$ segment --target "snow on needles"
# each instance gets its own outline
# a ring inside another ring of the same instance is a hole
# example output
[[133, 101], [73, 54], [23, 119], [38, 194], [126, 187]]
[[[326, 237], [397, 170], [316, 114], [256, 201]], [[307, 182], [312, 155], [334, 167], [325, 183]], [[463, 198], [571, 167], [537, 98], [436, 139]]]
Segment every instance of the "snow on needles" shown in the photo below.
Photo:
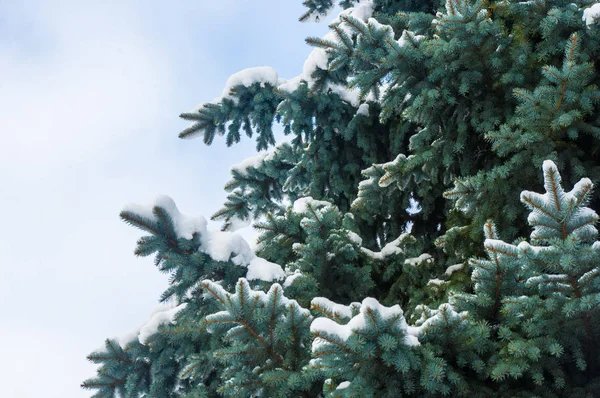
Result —
[[417, 257], [404, 259], [405, 260], [404, 264], [412, 266], [416, 266], [422, 264], [429, 264], [433, 263], [434, 260], [432, 256], [426, 253], [423, 253]]
[[[295, 91], [301, 82], [304, 81], [310, 86], [314, 81], [312, 74], [318, 69], [328, 70], [328, 55], [325, 49], [319, 48], [314, 48], [304, 62], [302, 74], [280, 85], [278, 89], [282, 91], [291, 92]], [[362, 0], [354, 7], [348, 8], [342, 11], [330, 24], [340, 24], [340, 29], [348, 30], [344, 23], [340, 23], [343, 16], [350, 16], [365, 21], [369, 20], [374, 11], [374, 4], [373, 0]], [[337, 84], [328, 84], [327, 88], [341, 97], [345, 101], [356, 107], [359, 107], [359, 90], [354, 89], [350, 89], [345, 86]], [[335, 34], [332, 30], [323, 37], [324, 40], [336, 41]]]
[[304, 197], [298, 199], [294, 202], [292, 208], [292, 212], [300, 214], [309, 212], [309, 206], [314, 209], [318, 207], [322, 206], [326, 207], [331, 206], [331, 202], [316, 200], [311, 197]]
[[457, 263], [459, 264], [455, 264], [448, 267], [447, 268], [445, 272], [445, 275], [450, 276], [455, 272], [456, 272], [464, 268], [465, 263]]
[[251, 280], [258, 279], [269, 282], [284, 279], [286, 274], [279, 265], [257, 257], [241, 235], [231, 232], [208, 230], [206, 220], [202, 217], [191, 217], [180, 213], [172, 199], [167, 196], [159, 196], [155, 201], [148, 205], [128, 205], [122, 211], [132, 213], [155, 222], [159, 222], [158, 217], [152, 210], [156, 207], [164, 209], [168, 214], [172, 221], [177, 238], [192, 239], [194, 234], [198, 234], [200, 238], [200, 246], [199, 250], [207, 254], [216, 261], [232, 261], [235, 265], [248, 267], [247, 278]]
[[295, 273], [292, 274], [286, 277], [286, 278], [283, 285], [284, 288], [288, 288], [288, 287], [292, 286], [297, 279], [302, 277], [303, 275], [300, 270], [296, 270]]
[[[373, 313], [378, 314], [378, 318], [383, 322], [393, 320], [393, 326], [405, 332], [404, 344], [410, 346], [416, 346], [421, 344], [416, 336], [420, 333], [420, 328], [413, 328], [409, 327], [403, 315], [403, 311], [398, 304], [391, 307], [382, 306], [375, 298], [367, 297], [362, 302], [360, 306], [360, 313], [355, 316], [345, 325], [340, 324], [331, 319], [322, 317], [313, 320], [311, 324], [310, 330], [316, 337], [313, 343], [312, 350], [315, 352], [328, 342], [318, 336], [322, 335], [328, 338], [334, 338], [345, 342], [356, 332], [367, 329], [371, 327]], [[323, 304], [323, 298], [316, 298], [313, 302], [313, 306]]]
[[274, 68], [265, 66], [248, 68], [235, 73], [229, 77], [226, 83], [221, 96], [223, 98], [231, 98], [231, 91], [234, 87], [242, 85], [240, 86], [250, 87], [253, 83], [269, 84], [276, 87], [279, 81], [277, 72]]
[[359, 115], [369, 116], [369, 105], [366, 103], [362, 103], [358, 108], [356, 114]]
[[361, 246], [361, 251], [368, 256], [374, 259], [379, 260], [383, 260], [387, 257], [392, 255], [399, 254], [403, 253], [405, 251], [399, 246], [403, 244], [404, 240], [410, 237], [409, 233], [402, 234], [396, 239], [388, 243], [384, 246], [380, 252], [375, 252]]
[[133, 331], [118, 338], [117, 340], [121, 346], [125, 346], [132, 341], [137, 340], [142, 344], [146, 344], [151, 336], [158, 332], [158, 329], [160, 325], [175, 323], [174, 319], [177, 313], [185, 308], [187, 304], [186, 303], [176, 306], [174, 302], [169, 302], [167, 303], [162, 303], [156, 306], [151, 313], [148, 319], [144, 324]]
[[262, 151], [253, 156], [247, 158], [238, 163], [231, 166], [231, 170], [236, 172], [243, 176], [247, 176], [249, 169], [255, 168], [259, 168], [264, 162], [268, 162], [273, 160], [276, 152], [286, 148], [283, 147], [289, 147], [289, 143], [284, 141], [276, 145], [269, 150]]
[[141, 328], [139, 332], [138, 339], [141, 344], [145, 344], [152, 335], [158, 332], [159, 326], [165, 324], [171, 324], [175, 323], [174, 320], [176, 314], [187, 306], [187, 303], [184, 303], [172, 308], [166, 307], [158, 308], [151, 316], [149, 321]]
[[588, 27], [593, 24], [600, 20], [600, 3], [595, 3], [597, 4], [594, 4], [590, 7], [584, 10], [582, 19], [586, 22], [586, 24]]
[[348, 381], [344, 381], [337, 386], [336, 390], [341, 390], [345, 389], [349, 387], [351, 383]]
[[277, 264], [268, 261], [264, 259], [259, 257], [254, 257], [248, 265], [248, 269], [246, 277], [249, 280], [260, 280], [269, 282], [285, 278], [285, 273], [281, 267]]
[[170, 215], [177, 236], [186, 239], [192, 239], [195, 232], [206, 231], [207, 226], [207, 222], [205, 218], [200, 216], [196, 217], [183, 216], [178, 210], [174, 202], [169, 196], [161, 195], [156, 198], [150, 205], [129, 204], [123, 207], [122, 211], [134, 213], [145, 218], [153, 220], [157, 218], [153, 211], [154, 207], [159, 207], [165, 210]]
[[[264, 66], [248, 68], [235, 73], [228, 78], [221, 96], [214, 99], [209, 103], [219, 105], [225, 98], [238, 104], [238, 97], [232, 93], [232, 89], [240, 86], [249, 87], [258, 82], [264, 87], [267, 83], [282, 92], [292, 93], [297, 90], [300, 84], [304, 82], [309, 86], [314, 85], [315, 81], [313, 74], [317, 69], [328, 70], [329, 55], [326, 50], [321, 48], [313, 48], [304, 63], [302, 73], [294, 78], [288, 80], [279, 78], [276, 70], [272, 67]], [[346, 15], [373, 24], [379, 23], [371, 17], [374, 11], [374, 0], [361, 0], [356, 6], [343, 10], [330, 24], [338, 24], [338, 28], [350, 33], [350, 29], [347, 23], [340, 19]], [[355, 107], [360, 106], [360, 90], [351, 88], [344, 84], [327, 83], [325, 89], [339, 95], [341, 99]], [[326, 40], [336, 41], [335, 33], [331, 31], [322, 38]], [[200, 112], [208, 104], [202, 104], [191, 110], [193, 114]], [[195, 138], [203, 135], [202, 129], [186, 137]], [[360, 111], [359, 115], [366, 115], [367, 108], [363, 107]], [[189, 127], [194, 129], [199, 123], [194, 120]]]
[[262, 162], [270, 155], [272, 156], [272, 152], [265, 151], [259, 153], [256, 155], [245, 159], [241, 162], [234, 165], [231, 168], [232, 171], [236, 171], [243, 176], [247, 176], [248, 169], [255, 168], [259, 167]]
[[[284, 79], [279, 79], [277, 71], [273, 68], [268, 66], [247, 68], [237, 72], [230, 76], [227, 81], [222, 92], [221, 96], [215, 98], [209, 103], [218, 104], [224, 99], [229, 99], [237, 103], [237, 98], [232, 95], [231, 90], [238, 86], [249, 87], [255, 83], [261, 83], [261, 85], [269, 84], [275, 87], [286, 82]], [[203, 103], [192, 109], [191, 113], [198, 113], [202, 108], [203, 110], [205, 104]]]
[[312, 308], [324, 313], [331, 317], [336, 318], [348, 319], [352, 318], [352, 308], [360, 308], [361, 304], [356, 302], [349, 305], [338, 304], [324, 297], [315, 297], [311, 302], [311, 306]]

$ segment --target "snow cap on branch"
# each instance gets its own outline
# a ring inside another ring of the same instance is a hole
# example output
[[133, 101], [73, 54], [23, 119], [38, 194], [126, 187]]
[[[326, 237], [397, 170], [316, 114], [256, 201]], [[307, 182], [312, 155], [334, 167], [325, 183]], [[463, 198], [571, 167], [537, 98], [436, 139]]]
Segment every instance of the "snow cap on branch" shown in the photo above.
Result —
[[281, 266], [258, 257], [254, 253], [249, 245], [241, 235], [232, 232], [208, 230], [206, 220], [202, 217], [191, 217], [180, 213], [172, 199], [167, 196], [159, 196], [155, 201], [148, 205], [128, 205], [124, 207], [123, 212], [139, 216], [157, 222], [165, 215], [160, 210], [164, 210], [172, 222], [176, 238], [193, 239], [194, 234], [198, 234], [200, 238], [200, 246], [199, 251], [206, 253], [216, 261], [232, 261], [235, 265], [248, 267], [247, 279], [252, 280], [258, 279], [269, 282], [284, 279], [286, 275]]

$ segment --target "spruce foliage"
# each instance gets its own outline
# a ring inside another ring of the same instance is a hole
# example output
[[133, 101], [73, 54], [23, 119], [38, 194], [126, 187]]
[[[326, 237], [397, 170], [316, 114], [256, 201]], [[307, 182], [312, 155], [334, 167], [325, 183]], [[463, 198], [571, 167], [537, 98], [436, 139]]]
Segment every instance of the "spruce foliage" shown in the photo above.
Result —
[[[99, 365], [98, 374], [81, 385], [99, 397], [403, 397], [465, 396], [482, 397], [595, 397], [600, 389], [600, 248], [596, 227], [600, 198], [592, 184], [600, 179], [600, 71], [600, 5], [590, 0], [492, 0], [359, 0], [306, 0], [301, 21], [332, 19], [326, 37], [306, 39], [313, 49], [300, 76], [283, 81], [272, 68], [250, 68], [230, 77], [223, 97], [180, 116], [192, 123], [179, 137], [200, 137], [209, 145], [221, 134], [229, 147], [245, 136], [255, 138], [259, 155], [234, 167], [225, 189], [230, 195], [212, 218], [223, 222], [222, 231], [209, 231], [203, 218], [181, 215], [172, 200], [162, 196], [148, 206], [128, 206], [121, 214], [122, 220], [146, 233], [137, 243], [136, 256], [154, 256], [157, 268], [171, 277], [160, 307], [134, 338], [106, 341], [105, 348], [87, 357]], [[256, 252], [234, 231], [249, 222], [260, 232]], [[273, 126], [281, 123], [290, 142], [276, 144]], [[340, 6], [337, 18], [329, 14]]]

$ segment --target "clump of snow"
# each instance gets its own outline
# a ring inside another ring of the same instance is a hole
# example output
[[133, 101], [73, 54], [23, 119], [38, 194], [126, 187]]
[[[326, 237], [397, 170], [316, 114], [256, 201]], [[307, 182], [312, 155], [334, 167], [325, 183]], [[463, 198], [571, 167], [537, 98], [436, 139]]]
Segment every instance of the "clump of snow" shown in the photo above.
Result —
[[[382, 305], [374, 298], [366, 297], [360, 306], [360, 313], [355, 316], [346, 324], [342, 325], [329, 318], [317, 318], [311, 324], [310, 330], [316, 337], [312, 345], [313, 352], [318, 351], [327, 342], [318, 336], [323, 335], [329, 337], [333, 337], [342, 341], [346, 341], [354, 333], [366, 329], [368, 326], [373, 313], [379, 314], [381, 321], [385, 322], [394, 319], [394, 325], [399, 329], [405, 331], [405, 337], [404, 344], [411, 346], [420, 345], [417, 336], [411, 333], [404, 317], [403, 312], [399, 305], [395, 305], [391, 307], [386, 307]], [[412, 331], [418, 331], [417, 328]]]
[[300, 270], [296, 270], [294, 273], [286, 277], [283, 286], [285, 288], [292, 286], [295, 281], [299, 278], [303, 276], [303, 275]]
[[398, 154], [396, 158], [393, 161], [385, 163], [381, 165], [386, 172], [386, 174], [379, 179], [378, 184], [380, 188], [386, 188], [390, 185], [395, 181], [393, 178], [388, 178], [388, 170], [393, 167], [401, 165], [410, 161], [414, 155], [410, 155], [407, 157], [403, 154]]
[[141, 328], [138, 335], [138, 339], [141, 344], [145, 344], [152, 335], [158, 332], [159, 325], [170, 324], [175, 323], [174, 320], [176, 314], [187, 306], [187, 303], [183, 303], [178, 306], [169, 308], [170, 307], [161, 306], [157, 307], [154, 312], [151, 316], [149, 321]]
[[245, 159], [241, 162], [233, 165], [231, 168], [232, 171], [236, 171], [243, 176], [247, 176], [248, 169], [252, 168], [256, 168], [260, 166], [263, 161], [272, 153], [268, 151], [263, 151], [256, 155]]
[[590, 7], [584, 10], [582, 19], [585, 21], [587, 26], [589, 26], [597, 22], [600, 18], [600, 3], [595, 3], [597, 4], [594, 4]]
[[466, 319], [468, 315], [467, 311], [457, 313], [452, 305], [448, 303], [444, 303], [437, 308], [439, 309], [430, 309], [425, 306], [420, 305], [415, 308], [418, 309], [426, 309], [421, 314], [420, 319], [416, 322], [418, 326], [409, 326], [409, 330], [412, 335], [419, 336], [424, 333], [426, 334], [428, 329], [436, 326], [433, 325], [444, 325], [448, 322], [453, 322], [453, 319]]
[[358, 115], [369, 116], [369, 104], [366, 103], [362, 103], [358, 108], [356, 114]]
[[340, 12], [340, 14], [330, 22], [330, 25], [339, 23], [342, 16], [351, 16], [355, 18], [360, 20], [367, 21], [373, 14], [375, 5], [373, 0], [361, 0], [355, 7], [351, 7], [347, 8]]
[[427, 285], [431, 285], [440, 286], [445, 283], [447, 283], [448, 282], [443, 280], [436, 278], [428, 281]]
[[[116, 338], [115, 338], [119, 344], [123, 347], [124, 347], [130, 342], [138, 339], [140, 327], [138, 327], [138, 328], [134, 330], [124, 334]], [[95, 350], [93, 351], [103, 351], [105, 350], [104, 345], [102, 347]]]
[[[207, 104], [201, 104], [192, 109], [191, 113], [199, 113], [209, 104], [219, 105], [225, 99], [231, 100], [237, 104], [238, 100], [232, 93], [232, 89], [238, 86], [242, 86], [249, 87], [256, 83], [260, 83], [264, 87], [267, 83], [275, 87], [286, 84], [286, 80], [279, 78], [275, 69], [267, 66], [260, 67], [248, 68], [235, 73], [229, 77], [220, 96], [215, 98]], [[184, 137], [186, 138], [195, 138], [203, 135], [204, 131], [199, 131], [195, 134]], [[197, 120], [190, 123], [190, 128], [198, 124]], [[227, 129], [229, 121], [224, 128]], [[222, 132], [217, 133], [222, 135]]]
[[347, 234], [350, 240], [357, 245], [360, 246], [362, 245], [362, 238], [357, 234], [351, 231], [348, 231]]
[[340, 390], [345, 389], [349, 387], [351, 383], [349, 381], [345, 381], [341, 383], [340, 383], [336, 389], [336, 390]]
[[316, 309], [334, 318], [339, 318], [350, 319], [353, 313], [352, 308], [360, 308], [361, 303], [352, 303], [348, 306], [336, 303], [326, 298], [322, 297], [314, 297], [311, 302], [311, 308]]
[[169, 215], [172, 221], [177, 236], [186, 239], [192, 239], [194, 233], [203, 233], [207, 227], [207, 222], [202, 216], [192, 217], [181, 214], [178, 210], [173, 200], [169, 196], [160, 195], [153, 202], [147, 205], [129, 204], [123, 207], [122, 211], [134, 213], [145, 218], [153, 220], [157, 220], [157, 217], [152, 210], [156, 207], [159, 207], [165, 210]]
[[[304, 62], [302, 74], [287, 81], [283, 84], [277, 87], [278, 90], [291, 93], [298, 89], [301, 82], [304, 81], [310, 86], [314, 83], [314, 79], [312, 75], [317, 69], [328, 70], [328, 55], [327, 51], [321, 48], [314, 48]], [[350, 103], [355, 106], [358, 106], [359, 91], [355, 89], [350, 89], [344, 85], [328, 83], [326, 87], [328, 89], [332, 92], [337, 94], [345, 101]], [[336, 40], [328, 34], [323, 38], [329, 40]]]
[[248, 68], [235, 73], [228, 78], [222, 93], [222, 98], [232, 98], [231, 91], [234, 87], [242, 85], [243, 86], [248, 87], [255, 83], [267, 84], [266, 83], [276, 87], [279, 80], [277, 72], [273, 67], [263, 66], [259, 67]]
[[328, 83], [327, 87], [331, 92], [340, 95], [341, 99], [347, 102], [356, 107], [358, 107], [360, 103], [360, 93], [358, 89], [353, 88], [351, 89], [344, 85], [338, 84], [334, 84]]
[[298, 199], [293, 203], [292, 210], [295, 213], [300, 213], [298, 214], [306, 213], [310, 210], [308, 210], [309, 205], [312, 209], [322, 206], [331, 206], [331, 202], [316, 200], [311, 197], [304, 197], [299, 199]]
[[414, 266], [424, 263], [425, 263], [429, 264], [433, 262], [433, 257], [426, 253], [424, 253], [420, 255], [421, 256], [406, 259], [404, 263], [405, 265]]
[[280, 266], [257, 257], [245, 239], [240, 235], [233, 232], [208, 230], [206, 220], [202, 217], [190, 217], [180, 213], [172, 199], [166, 196], [159, 196], [151, 205], [128, 205], [123, 210], [157, 222], [158, 218], [153, 212], [153, 208], [158, 207], [163, 208], [169, 215], [173, 223], [175, 232], [178, 238], [192, 239], [195, 233], [200, 235], [200, 251], [207, 254], [217, 261], [231, 261], [236, 265], [248, 267], [247, 279], [251, 280], [260, 279], [268, 282], [285, 278], [285, 273]]
[[215, 261], [229, 261], [233, 254], [234, 258], [234, 262], [239, 265], [249, 261], [253, 254], [247, 242], [238, 234], [232, 232], [212, 231], [207, 230], [202, 236], [201, 240], [202, 246], [200, 250], [210, 255]]
[[450, 276], [455, 272], [460, 270], [465, 267], [463, 266], [466, 264], [462, 263], [458, 263], [460, 264], [455, 264], [448, 267], [447, 268], [445, 272], [445, 275]]
[[374, 18], [368, 18], [368, 23], [369, 27], [373, 30], [383, 31], [386, 33], [384, 33], [387, 38], [387, 40], [393, 40], [394, 34], [394, 32], [391, 26], [382, 24]]
[[[404, 30], [401, 36], [397, 41], [397, 42], [400, 47], [404, 47], [410, 41], [416, 41], [418, 42], [426, 38], [425, 37], [424, 35], [415, 35], [406, 30]], [[410, 34], [411, 38], [408, 38]], [[405, 100], [407, 100], [406, 97]]]
[[407, 212], [412, 215], [420, 213], [422, 209], [418, 201], [413, 198], [409, 198], [410, 207], [406, 209]]
[[259, 168], [264, 162], [268, 162], [273, 160], [277, 152], [281, 150], [285, 150], [285, 146], [289, 147], [289, 143], [284, 141], [269, 150], [262, 151], [255, 155], [247, 158], [238, 163], [231, 166], [231, 170], [237, 172], [243, 176], [247, 176], [249, 168]]
[[361, 250], [363, 253], [372, 258], [378, 260], [383, 260], [387, 257], [392, 255], [399, 254], [403, 253], [405, 251], [399, 246], [411, 235], [407, 233], [404, 233], [394, 240], [385, 245], [380, 252], [374, 252], [369, 249], [362, 247]]
[[297, 90], [301, 82], [307, 79], [303, 79], [303, 74], [302, 74], [286, 81], [286, 82], [279, 85], [278, 85], [277, 89], [281, 91], [291, 93]]
[[349, 14], [355, 18], [363, 20], [367, 20], [373, 15], [375, 5], [373, 0], [361, 0], [357, 6], [353, 8]]
[[279, 265], [258, 257], [253, 258], [248, 265], [247, 279], [252, 280], [260, 280], [270, 282], [281, 279], [285, 278], [285, 273]]

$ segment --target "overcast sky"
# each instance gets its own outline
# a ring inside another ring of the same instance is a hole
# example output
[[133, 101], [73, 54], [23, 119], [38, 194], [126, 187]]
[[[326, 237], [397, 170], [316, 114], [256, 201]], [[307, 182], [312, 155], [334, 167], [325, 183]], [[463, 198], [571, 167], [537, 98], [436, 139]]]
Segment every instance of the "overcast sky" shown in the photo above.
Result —
[[0, 208], [3, 212], [0, 223], [0, 368], [2, 397], [87, 397], [91, 395], [78, 387], [83, 380], [94, 375], [95, 367], [84, 359], [89, 352], [101, 346], [105, 338], [126, 334], [144, 322], [166, 286], [166, 277], [158, 273], [150, 260], [133, 257], [134, 244], [141, 233], [119, 221], [118, 212], [129, 202], [147, 203], [160, 193], [173, 197], [182, 213], [209, 216], [218, 209], [225, 197], [222, 187], [228, 179], [230, 166], [253, 154], [255, 142], [248, 140], [230, 149], [219, 139], [209, 148], [200, 141], [180, 141], [176, 134], [188, 125], [176, 116], [219, 95], [228, 76], [243, 68], [266, 65], [275, 67], [284, 79], [298, 75], [310, 48], [304, 44], [304, 37], [325, 34], [326, 26], [297, 23], [297, 18], [303, 11], [300, 0], [87, 1], [54, 1], [0, 0]]

